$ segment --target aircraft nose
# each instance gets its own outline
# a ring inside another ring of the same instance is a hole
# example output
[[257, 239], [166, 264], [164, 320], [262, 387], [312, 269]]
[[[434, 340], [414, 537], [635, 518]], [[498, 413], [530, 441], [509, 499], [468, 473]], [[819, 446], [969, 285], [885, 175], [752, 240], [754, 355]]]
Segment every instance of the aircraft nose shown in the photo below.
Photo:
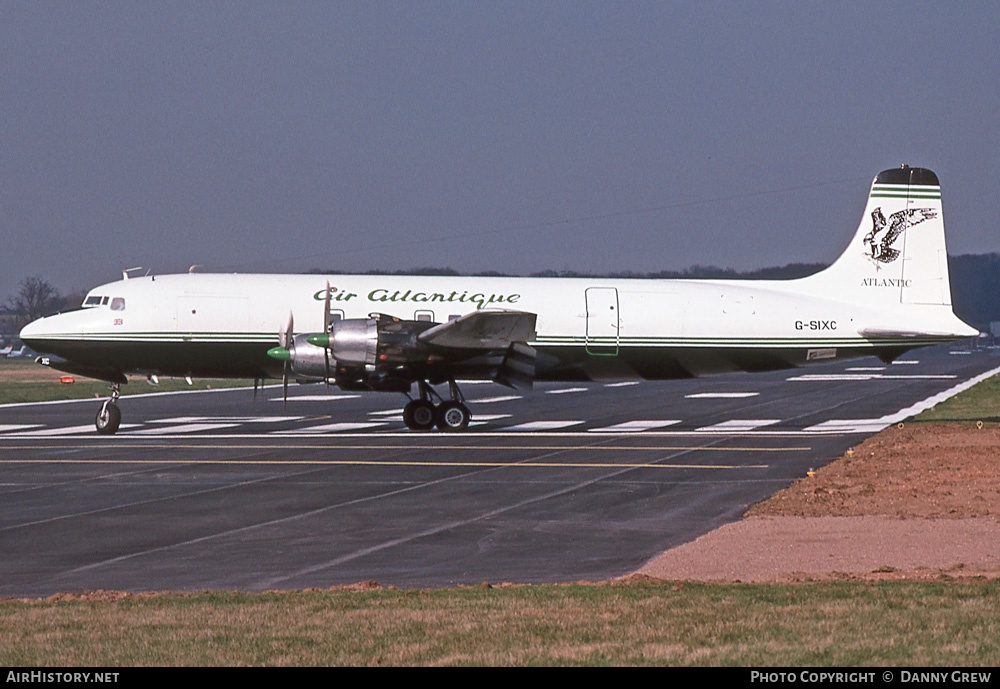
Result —
[[41, 330], [38, 326], [40, 321], [36, 320], [29, 323], [22, 328], [20, 332], [19, 337], [22, 341], [26, 339], [30, 339], [37, 336]]
[[51, 316], [38, 319], [29, 323], [22, 328], [20, 332], [19, 337], [23, 342], [36, 351], [40, 349], [39, 345], [49, 339], [57, 331], [53, 328], [56, 317]]

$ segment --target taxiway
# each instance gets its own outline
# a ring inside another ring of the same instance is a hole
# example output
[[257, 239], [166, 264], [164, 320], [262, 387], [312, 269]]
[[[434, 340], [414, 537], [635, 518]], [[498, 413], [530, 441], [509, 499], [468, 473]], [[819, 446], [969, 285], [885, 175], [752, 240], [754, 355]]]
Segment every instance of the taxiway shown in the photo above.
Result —
[[269, 388], [255, 401], [249, 390], [122, 397], [123, 427], [116, 437], [101, 437], [92, 430], [97, 401], [0, 406], [0, 596], [31, 596], [95, 589], [150, 590], [258, 590], [321, 587], [367, 580], [404, 587], [476, 584], [485, 581], [543, 582], [605, 579], [631, 572], [662, 551], [740, 517], [745, 508], [836, 457], [861, 438], [909, 416], [940, 397], [1000, 366], [1000, 359], [987, 352], [953, 352], [942, 348], [916, 352], [890, 366], [874, 360], [763, 374], [635, 384], [540, 385], [527, 395], [489, 384], [464, 386], [476, 425], [460, 434], [406, 432], [399, 415], [404, 397], [385, 394], [354, 395], [316, 385], [297, 387], [284, 405], [278, 388]]

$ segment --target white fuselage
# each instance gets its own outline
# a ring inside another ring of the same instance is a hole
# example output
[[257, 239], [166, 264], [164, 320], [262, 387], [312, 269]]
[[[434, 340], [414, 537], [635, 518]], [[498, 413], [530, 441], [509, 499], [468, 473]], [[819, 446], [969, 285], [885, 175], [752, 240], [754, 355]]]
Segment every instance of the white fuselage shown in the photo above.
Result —
[[[125, 279], [93, 289], [87, 297], [94, 306], [35, 322], [21, 335], [33, 348], [79, 360], [81, 353], [111, 347], [157, 345], [157, 360], [144, 361], [129, 354], [124, 372], [182, 374], [162, 361], [164, 349], [180, 354], [190, 347], [256, 346], [261, 354], [278, 342], [279, 334], [293, 315], [296, 334], [320, 332], [324, 326], [324, 293], [329, 280], [330, 310], [335, 319], [361, 319], [378, 312], [402, 319], [441, 322], [479, 310], [513, 310], [537, 314], [536, 339], [528, 344], [556, 358], [542, 360], [539, 378], [551, 369], [560, 378], [652, 378], [683, 377], [735, 370], [759, 370], [910, 348], [966, 334], [948, 306], [933, 309], [896, 303], [892, 309], [869, 307], [811, 288], [810, 280], [766, 281], [522, 278], [340, 275], [264, 275], [183, 274]], [[867, 329], [906, 333], [918, 318], [926, 335], [873, 339], [860, 334]], [[890, 284], [870, 290], [894, 289]]]

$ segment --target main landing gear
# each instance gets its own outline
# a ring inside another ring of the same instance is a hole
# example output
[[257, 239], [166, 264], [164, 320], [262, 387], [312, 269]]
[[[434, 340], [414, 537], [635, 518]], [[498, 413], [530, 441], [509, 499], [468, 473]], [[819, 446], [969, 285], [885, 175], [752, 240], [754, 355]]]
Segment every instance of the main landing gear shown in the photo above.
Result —
[[[403, 409], [403, 420], [407, 427], [413, 430], [429, 430], [435, 426], [442, 431], [459, 431], [467, 428], [471, 418], [470, 412], [464, 403], [464, 398], [455, 381], [449, 381], [450, 400], [444, 401], [426, 381], [418, 381], [419, 398], [410, 400]], [[431, 398], [437, 398], [440, 402], [435, 405]]]
[[95, 425], [98, 433], [104, 435], [114, 435], [119, 428], [121, 420], [121, 413], [117, 405], [117, 402], [120, 396], [120, 383], [112, 383], [110, 387], [111, 393], [109, 399], [105, 401], [95, 419]]

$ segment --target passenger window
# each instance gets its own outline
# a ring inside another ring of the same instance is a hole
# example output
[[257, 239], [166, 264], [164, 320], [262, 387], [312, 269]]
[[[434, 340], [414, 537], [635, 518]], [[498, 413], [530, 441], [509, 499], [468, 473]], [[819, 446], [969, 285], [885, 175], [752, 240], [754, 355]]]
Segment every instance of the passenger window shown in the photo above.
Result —
[[111, 300], [110, 306], [111, 310], [116, 311], [121, 311], [125, 310], [125, 302], [124, 298], [116, 297]]

